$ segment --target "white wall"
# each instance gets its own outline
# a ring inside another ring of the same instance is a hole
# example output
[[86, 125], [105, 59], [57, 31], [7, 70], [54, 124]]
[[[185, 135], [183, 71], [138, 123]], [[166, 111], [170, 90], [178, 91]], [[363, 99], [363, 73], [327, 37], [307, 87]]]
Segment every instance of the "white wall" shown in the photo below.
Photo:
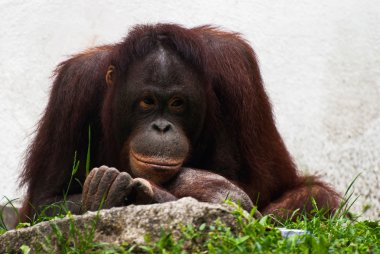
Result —
[[264, 79], [274, 107], [279, 129], [300, 168], [309, 172], [317, 172], [333, 185], [343, 193], [357, 174], [362, 173], [355, 186], [355, 195], [361, 195], [355, 207], [358, 212], [365, 203], [373, 206], [366, 217], [380, 217], [379, 184], [380, 156], [380, 6], [377, 0], [281, 1], [272, 0], [262, 1], [155, 1], [92, 1], [43, 1], [1, 0], [0, 5], [0, 168], [0, 194], [12, 198], [21, 196], [21, 192], [16, 190], [16, 178], [21, 167], [23, 154], [32, 137], [35, 126], [46, 104], [51, 82], [49, 78], [55, 66], [71, 54], [95, 45], [119, 41], [131, 26], [138, 23], [167, 22], [179, 23], [190, 27], [203, 24], [215, 24], [230, 30], [241, 32], [251, 43], [259, 57]]

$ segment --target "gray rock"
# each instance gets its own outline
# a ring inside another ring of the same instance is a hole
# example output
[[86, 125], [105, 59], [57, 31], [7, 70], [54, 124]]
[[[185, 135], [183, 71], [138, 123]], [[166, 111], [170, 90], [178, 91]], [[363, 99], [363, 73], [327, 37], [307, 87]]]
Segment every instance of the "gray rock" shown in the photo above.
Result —
[[226, 224], [233, 227], [236, 221], [231, 213], [234, 209], [228, 205], [204, 203], [199, 202], [192, 198], [184, 198], [174, 202], [170, 202], [161, 204], [130, 206], [95, 212], [89, 212], [84, 215], [44, 222], [28, 228], [10, 231], [0, 236], [0, 253], [13, 252], [19, 252], [21, 245], [28, 245], [31, 249], [31, 253], [41, 249], [42, 245], [51, 244], [55, 248], [57, 239], [53, 229], [55, 224], [65, 235], [70, 229], [70, 224], [75, 226], [78, 232], [87, 231], [96, 223], [94, 234], [94, 241], [101, 242], [106, 242], [114, 244], [129, 243], [144, 243], [144, 236], [149, 234], [152, 241], [157, 240], [160, 235], [161, 228], [173, 233], [174, 238], [179, 236], [180, 225], [186, 225], [191, 224], [198, 226], [204, 223], [210, 224], [219, 218]]
[[7, 228], [8, 229], [12, 229], [15, 225], [17, 221], [18, 215], [18, 211], [19, 205], [13, 203], [14, 208], [10, 205], [0, 205], [0, 211], [2, 218], [3, 222]]

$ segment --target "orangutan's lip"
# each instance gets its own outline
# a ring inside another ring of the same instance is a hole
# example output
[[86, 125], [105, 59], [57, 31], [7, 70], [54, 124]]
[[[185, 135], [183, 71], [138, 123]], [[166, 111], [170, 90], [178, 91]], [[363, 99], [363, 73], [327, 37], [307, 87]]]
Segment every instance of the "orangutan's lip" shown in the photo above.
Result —
[[136, 153], [132, 149], [130, 153], [137, 162], [149, 165], [149, 166], [154, 168], [170, 170], [177, 169], [183, 164], [183, 159], [170, 159], [159, 157], [151, 157]]

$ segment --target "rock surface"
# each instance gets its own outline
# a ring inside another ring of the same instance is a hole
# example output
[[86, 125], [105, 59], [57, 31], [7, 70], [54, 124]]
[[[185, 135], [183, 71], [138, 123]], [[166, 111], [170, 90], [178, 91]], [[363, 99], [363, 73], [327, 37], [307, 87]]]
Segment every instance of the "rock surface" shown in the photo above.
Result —
[[6, 206], [0, 205], [0, 211], [2, 218], [3, 222], [8, 229], [12, 229], [16, 223], [18, 216], [18, 212], [19, 205], [15, 203], [13, 207], [9, 205], [4, 205]]
[[[233, 226], [235, 221], [232, 214], [233, 208], [229, 206], [225, 205], [205, 203], [199, 202], [192, 198], [184, 198], [177, 201], [160, 204], [146, 205], [135, 205], [107, 210], [102, 210], [98, 213], [94, 212], [89, 212], [81, 216], [72, 216], [72, 218], [67, 218], [44, 222], [28, 228], [10, 231], [0, 236], [0, 253], [14, 252], [18, 252], [23, 244], [30, 247], [32, 253], [41, 248], [41, 244], [47, 244], [51, 243], [53, 247], [56, 247], [56, 236], [53, 229], [55, 224], [65, 235], [70, 229], [70, 224], [81, 232], [88, 230], [96, 223], [94, 241], [101, 242], [106, 242], [116, 244], [127, 243], [144, 243], [144, 236], [149, 234], [152, 240], [159, 239], [161, 228], [173, 233], [174, 238], [179, 233], [180, 225], [192, 224], [198, 226], [205, 222], [209, 224], [219, 218], [227, 225]], [[47, 242], [46, 237], [50, 237], [49, 242]]]

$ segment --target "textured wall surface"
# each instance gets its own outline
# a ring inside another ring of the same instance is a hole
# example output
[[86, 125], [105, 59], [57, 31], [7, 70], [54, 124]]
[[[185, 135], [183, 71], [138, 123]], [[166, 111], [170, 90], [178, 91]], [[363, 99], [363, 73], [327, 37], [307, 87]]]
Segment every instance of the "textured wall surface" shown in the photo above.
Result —
[[153, 1], [98, 1], [88, 0], [71, 2], [65, 1], [42, 1], [1, 0], [0, 5], [0, 145], [0, 196], [11, 198], [21, 197], [23, 191], [16, 189], [16, 181], [27, 145], [33, 136], [33, 132], [47, 102], [51, 81], [50, 76], [56, 65], [71, 54], [92, 46], [119, 41], [132, 25], [139, 23], [164, 22], [180, 23], [188, 27], [205, 24], [214, 24], [243, 34], [255, 49], [259, 58], [264, 80], [273, 104], [279, 129], [299, 168], [307, 172], [317, 172], [343, 193], [356, 176], [361, 174], [354, 186], [355, 194], [360, 196], [354, 207], [359, 213], [364, 205], [372, 205], [365, 217], [380, 218], [379, 184], [380, 155], [380, 5], [376, 0], [318, 1], [250, 1]]

